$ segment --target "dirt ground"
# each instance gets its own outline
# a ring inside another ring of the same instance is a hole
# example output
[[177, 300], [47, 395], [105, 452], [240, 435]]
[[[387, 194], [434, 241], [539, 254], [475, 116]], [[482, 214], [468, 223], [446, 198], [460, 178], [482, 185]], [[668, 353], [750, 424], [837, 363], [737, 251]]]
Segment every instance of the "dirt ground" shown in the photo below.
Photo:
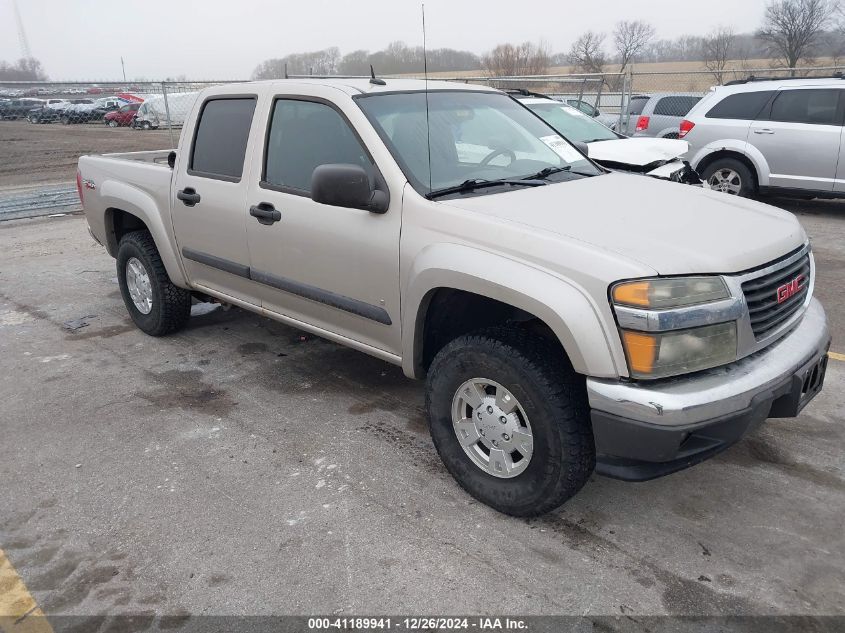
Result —
[[[101, 123], [62, 125], [58, 123], [36, 125], [20, 121], [0, 121], [0, 188], [74, 181], [78, 157], [84, 154], [168, 149], [172, 146], [168, 130], [139, 131], [128, 128], [110, 128]], [[178, 141], [179, 130], [174, 130], [174, 139]]]

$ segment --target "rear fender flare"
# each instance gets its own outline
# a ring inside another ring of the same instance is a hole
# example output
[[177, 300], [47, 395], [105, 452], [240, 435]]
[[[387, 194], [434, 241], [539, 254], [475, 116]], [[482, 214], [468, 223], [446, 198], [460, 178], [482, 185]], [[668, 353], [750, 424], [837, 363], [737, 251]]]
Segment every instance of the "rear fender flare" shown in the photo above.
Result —
[[[128, 184], [114, 180], [106, 180], [100, 187], [100, 203], [107, 211], [105, 221], [107, 242], [106, 247], [110, 255], [116, 258], [118, 245], [112, 222], [108, 216], [109, 210], [120, 210], [135, 216], [145, 224], [152, 236], [171, 281], [176, 285], [185, 288], [189, 288], [187, 278], [177, 255], [177, 247], [172, 238], [172, 232], [165, 223], [164, 214], [159, 208], [154, 198], [140, 189]], [[170, 213], [166, 213], [168, 221]]]

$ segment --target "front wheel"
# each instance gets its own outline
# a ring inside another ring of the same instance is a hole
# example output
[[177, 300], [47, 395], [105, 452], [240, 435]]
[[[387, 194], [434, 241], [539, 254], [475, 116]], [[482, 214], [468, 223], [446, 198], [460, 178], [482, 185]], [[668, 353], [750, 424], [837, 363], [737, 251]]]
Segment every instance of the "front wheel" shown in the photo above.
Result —
[[112, 119], [113, 120], [109, 120], [107, 123], [108, 126], [114, 128], [118, 127], [118, 125], [117, 121]]
[[148, 231], [134, 231], [123, 236], [118, 247], [117, 268], [119, 286], [126, 307], [133, 321], [139, 329], [152, 336], [162, 336], [176, 331], [184, 327], [190, 315], [191, 296], [188, 290], [175, 286], [170, 280], [152, 237]]
[[583, 378], [574, 373], [559, 346], [552, 345], [545, 339], [520, 329], [492, 328], [454, 339], [437, 354], [428, 372], [426, 398], [431, 433], [436, 448], [447, 469], [467, 492], [482, 502], [505, 514], [524, 517], [540, 515], [554, 509], [576, 494], [586, 482], [595, 467], [595, 451]]
[[711, 190], [742, 197], [751, 197], [756, 191], [756, 180], [750, 169], [743, 163], [735, 159], [729, 158], [721, 158], [716, 160], [705, 168], [700, 177]]

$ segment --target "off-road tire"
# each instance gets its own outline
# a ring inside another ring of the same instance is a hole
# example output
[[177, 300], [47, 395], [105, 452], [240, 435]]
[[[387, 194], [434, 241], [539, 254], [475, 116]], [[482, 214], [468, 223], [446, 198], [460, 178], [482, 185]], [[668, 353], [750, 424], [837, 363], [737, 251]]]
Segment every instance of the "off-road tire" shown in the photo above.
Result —
[[[429, 369], [426, 381], [426, 402], [431, 434], [436, 448], [447, 469], [462, 487], [476, 499], [505, 514], [522, 517], [537, 516], [555, 509], [577, 493], [584, 485], [595, 468], [595, 450], [584, 379], [574, 372], [561, 349], [544, 338], [523, 329], [495, 327], [456, 338], [438, 352]], [[469, 458], [458, 441], [452, 421], [452, 403], [456, 392], [463, 383], [474, 378], [486, 378], [500, 383], [516, 397], [530, 421], [534, 442], [531, 460], [524, 472], [512, 478], [499, 478], [484, 471]]]
[[[120, 239], [116, 261], [120, 291], [127, 309], [133, 321], [140, 330], [152, 336], [162, 336], [178, 331], [185, 326], [190, 316], [191, 302], [191, 295], [189, 291], [178, 287], [171, 282], [152, 237], [147, 230], [129, 232]], [[126, 275], [127, 262], [133, 257], [137, 258], [145, 268], [150, 279], [152, 290], [152, 310], [147, 314], [143, 314], [135, 305], [129, 293]]]

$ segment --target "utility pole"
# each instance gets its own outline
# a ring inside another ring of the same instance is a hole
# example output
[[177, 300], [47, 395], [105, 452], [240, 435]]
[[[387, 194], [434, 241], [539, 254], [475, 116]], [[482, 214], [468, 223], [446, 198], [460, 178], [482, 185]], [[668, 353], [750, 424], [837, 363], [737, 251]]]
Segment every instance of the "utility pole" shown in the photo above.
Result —
[[123, 81], [126, 82], [126, 77], [125, 68], [124, 59], [121, 55], [120, 61], [121, 60], [122, 71], [123, 77]]

